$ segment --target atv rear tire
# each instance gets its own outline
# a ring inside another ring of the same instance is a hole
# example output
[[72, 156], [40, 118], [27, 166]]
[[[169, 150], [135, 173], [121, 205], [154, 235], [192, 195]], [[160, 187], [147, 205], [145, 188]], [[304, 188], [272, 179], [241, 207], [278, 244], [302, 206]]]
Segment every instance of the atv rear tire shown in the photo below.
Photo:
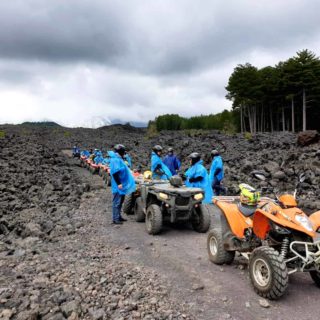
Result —
[[211, 221], [210, 211], [210, 207], [206, 205], [201, 204], [197, 209], [196, 207], [193, 217], [191, 221], [192, 226], [194, 230], [200, 233], [204, 233], [208, 231], [210, 227]]
[[316, 286], [320, 288], [320, 272], [316, 271], [310, 271], [310, 275], [313, 281], [315, 282]]
[[161, 209], [158, 205], [154, 204], [152, 204], [147, 208], [146, 217], [146, 229], [149, 234], [154, 235], [158, 234], [161, 231], [163, 223], [163, 218], [162, 214]]
[[103, 175], [103, 169], [101, 168], [99, 168], [99, 173], [98, 173], [101, 178]]
[[135, 202], [134, 210], [135, 218], [136, 222], [144, 222], [145, 220], [145, 214], [143, 210], [143, 206], [141, 197], [138, 197]]
[[134, 194], [130, 194], [126, 196], [125, 195], [125, 199], [123, 205], [123, 212], [128, 215], [130, 215], [134, 214], [133, 209], [134, 209], [135, 199]]
[[251, 281], [255, 291], [261, 296], [268, 299], [274, 300], [280, 298], [285, 292], [288, 286], [288, 270], [284, 261], [277, 251], [270, 247], [263, 246], [254, 250], [251, 255], [249, 262], [249, 273]]
[[207, 248], [209, 259], [212, 262], [218, 265], [226, 264], [230, 264], [233, 262], [235, 255], [235, 251], [229, 251], [225, 250], [223, 240], [222, 230], [220, 229], [211, 229], [209, 233], [208, 232], [207, 243]]

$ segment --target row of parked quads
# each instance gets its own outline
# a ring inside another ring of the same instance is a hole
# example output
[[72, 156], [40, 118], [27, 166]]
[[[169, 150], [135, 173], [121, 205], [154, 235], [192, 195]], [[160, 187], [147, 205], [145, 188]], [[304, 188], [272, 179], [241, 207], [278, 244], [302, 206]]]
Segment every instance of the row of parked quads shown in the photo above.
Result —
[[[152, 180], [150, 172], [143, 174], [139, 172], [134, 172], [137, 187], [136, 192], [126, 197], [123, 209], [126, 214], [132, 214], [137, 222], [145, 222], [147, 233], [154, 235], [160, 233], [164, 222], [177, 223], [191, 222], [194, 230], [198, 232], [207, 233], [207, 249], [209, 260], [218, 265], [230, 264], [234, 261], [236, 254], [240, 255], [248, 259], [250, 279], [254, 289], [260, 296], [270, 299], [279, 299], [287, 290], [289, 279], [289, 275], [298, 272], [308, 272], [316, 285], [320, 288], [320, 210], [308, 216], [299, 208], [296, 199], [297, 192], [305, 178], [305, 174], [301, 174], [293, 194], [275, 194], [274, 189], [268, 181], [266, 172], [256, 171], [252, 173], [255, 178], [263, 180], [266, 187], [259, 191], [246, 184], [240, 184], [241, 196], [217, 196], [213, 198], [213, 205], [202, 204], [204, 194], [202, 190], [197, 188], [188, 188], [184, 186], [180, 177], [175, 176], [169, 181]], [[81, 163], [93, 173], [98, 173], [106, 180], [106, 185], [110, 185], [109, 170], [107, 166], [93, 164], [81, 158]], [[260, 197], [261, 192], [274, 195], [271, 197]], [[211, 220], [214, 222], [210, 229]]]

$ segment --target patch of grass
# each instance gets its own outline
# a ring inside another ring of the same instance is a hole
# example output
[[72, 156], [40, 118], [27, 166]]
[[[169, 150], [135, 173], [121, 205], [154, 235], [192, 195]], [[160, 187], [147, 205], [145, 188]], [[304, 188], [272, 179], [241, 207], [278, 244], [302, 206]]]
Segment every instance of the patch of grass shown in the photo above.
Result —
[[5, 131], [1, 130], [0, 131], [0, 137], [1, 139], [5, 138], [6, 134]]
[[66, 138], [71, 137], [71, 132], [67, 131], [64, 132], [64, 137], [68, 137]]
[[252, 140], [252, 134], [249, 132], [245, 132], [244, 134], [244, 138], [247, 140]]

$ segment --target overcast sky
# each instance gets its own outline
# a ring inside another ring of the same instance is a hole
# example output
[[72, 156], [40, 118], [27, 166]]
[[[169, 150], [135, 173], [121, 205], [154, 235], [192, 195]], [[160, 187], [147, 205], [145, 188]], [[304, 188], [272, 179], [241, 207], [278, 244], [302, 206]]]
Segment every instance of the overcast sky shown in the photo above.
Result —
[[259, 67], [276, 63], [293, 55], [299, 50], [307, 48], [320, 55], [320, 25], [319, 21], [320, 1], [284, 0], [203, 0], [199, 1], [189, 0], [60, 0], [49, 1], [37, 0], [1, 0], [0, 8], [0, 123], [18, 123], [23, 121], [52, 120], [65, 125], [76, 126], [98, 121], [102, 119], [145, 122], [162, 113], [178, 113], [184, 116], [215, 113], [231, 107], [231, 103], [225, 99], [225, 87], [232, 70], [237, 64], [249, 62]]

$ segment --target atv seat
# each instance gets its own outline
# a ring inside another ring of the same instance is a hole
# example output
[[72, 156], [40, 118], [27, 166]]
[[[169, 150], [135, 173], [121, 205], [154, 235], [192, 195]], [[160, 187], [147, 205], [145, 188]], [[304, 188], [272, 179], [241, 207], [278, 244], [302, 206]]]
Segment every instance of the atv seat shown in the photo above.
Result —
[[240, 203], [239, 203], [238, 207], [240, 211], [244, 216], [249, 217], [252, 215], [253, 215], [257, 208], [257, 205], [247, 205]]

